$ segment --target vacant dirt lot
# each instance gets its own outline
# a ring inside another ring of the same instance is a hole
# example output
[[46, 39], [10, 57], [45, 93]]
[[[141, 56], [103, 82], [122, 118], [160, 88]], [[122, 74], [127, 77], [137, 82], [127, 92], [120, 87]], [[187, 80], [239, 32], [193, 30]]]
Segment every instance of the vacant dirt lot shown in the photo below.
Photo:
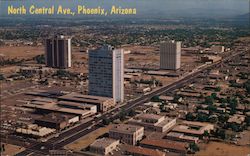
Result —
[[111, 125], [108, 125], [110, 126], [100, 128], [92, 132], [76, 141], [64, 147], [67, 149], [69, 149], [75, 151], [81, 151], [81, 149], [83, 149], [87, 147], [97, 139], [95, 138], [99, 138], [97, 137], [104, 135], [102, 134], [108, 133], [108, 132], [111, 127]]
[[1, 153], [1, 156], [11, 156], [16, 154], [24, 150], [25, 148], [13, 145], [9, 144], [5, 144], [5, 152]]
[[240, 146], [232, 145], [224, 143], [216, 142], [210, 142], [209, 144], [205, 145], [205, 148], [195, 154], [195, 156], [237, 156], [248, 156], [246, 155], [250, 154], [250, 147], [248, 146]]
[[26, 59], [31, 58], [35, 56], [43, 53], [44, 51], [44, 47], [42, 46], [32, 47], [34, 46], [20, 46], [16, 47], [6, 46], [1, 46], [0, 49], [0, 55], [7, 58], [11, 58]]

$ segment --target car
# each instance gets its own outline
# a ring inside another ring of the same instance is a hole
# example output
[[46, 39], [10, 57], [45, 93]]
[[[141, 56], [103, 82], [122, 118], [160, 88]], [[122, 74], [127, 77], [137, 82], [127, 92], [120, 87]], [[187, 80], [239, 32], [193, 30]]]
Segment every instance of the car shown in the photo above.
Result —
[[43, 150], [46, 148], [43, 146], [42, 145], [40, 149]]
[[92, 128], [92, 126], [90, 126], [87, 128], [88, 130]]
[[41, 139], [41, 143], [42, 141], [43, 143], [48, 141], [46, 140], [48, 139]]

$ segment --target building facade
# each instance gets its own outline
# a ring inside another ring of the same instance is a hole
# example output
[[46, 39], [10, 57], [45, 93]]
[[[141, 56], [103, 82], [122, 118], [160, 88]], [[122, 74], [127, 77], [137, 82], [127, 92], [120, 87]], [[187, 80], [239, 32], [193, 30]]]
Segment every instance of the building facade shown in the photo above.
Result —
[[162, 42], [160, 46], [160, 68], [163, 69], [172, 70], [176, 70], [180, 68], [181, 64], [181, 42], [170, 41], [168, 42]]
[[121, 140], [119, 141], [124, 142], [131, 145], [134, 145], [143, 138], [144, 132], [144, 127], [132, 125], [124, 124], [118, 124], [120, 125], [115, 125], [110, 129], [109, 133], [109, 137], [114, 139]]
[[98, 139], [90, 145], [90, 152], [95, 153], [101, 155], [106, 155], [110, 153], [112, 153], [112, 151], [116, 149], [119, 144], [119, 140], [116, 140], [108, 138], [100, 138], [102, 139]]
[[[99, 112], [103, 112], [107, 111], [115, 106], [114, 100], [112, 98], [97, 96], [85, 95], [73, 92], [73, 93], [68, 94], [58, 97], [59, 103], [59, 104], [64, 105], [68, 105], [75, 106], [83, 108], [85, 108], [90, 111], [94, 114], [95, 114], [97, 110]], [[96, 109], [90, 106], [91, 105], [95, 105], [96, 107]], [[72, 103], [69, 103], [70, 102]]]
[[124, 98], [124, 50], [122, 49], [115, 49], [115, 50], [110, 46], [104, 46], [104, 47], [94, 50], [90, 50], [89, 53], [89, 94], [92, 95], [98, 96], [111, 97], [113, 98], [115, 102], [123, 102]]
[[140, 114], [133, 118], [128, 121], [129, 124], [143, 126], [145, 129], [146, 130], [156, 131], [161, 132], [165, 132], [171, 129], [176, 123], [176, 118], [172, 119], [171, 118], [167, 118], [164, 116], [162, 116], [154, 114]]
[[63, 69], [71, 67], [71, 38], [63, 36], [64, 35], [60, 35], [45, 40], [45, 60], [46, 66], [50, 67]]

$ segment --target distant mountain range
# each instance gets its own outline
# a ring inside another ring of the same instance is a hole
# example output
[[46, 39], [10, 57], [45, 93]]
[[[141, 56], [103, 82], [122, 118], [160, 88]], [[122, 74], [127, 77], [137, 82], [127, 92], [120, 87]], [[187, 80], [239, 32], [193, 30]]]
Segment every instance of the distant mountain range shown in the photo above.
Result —
[[250, 12], [248, 13], [236, 16], [237, 20], [238, 19], [250, 20]]

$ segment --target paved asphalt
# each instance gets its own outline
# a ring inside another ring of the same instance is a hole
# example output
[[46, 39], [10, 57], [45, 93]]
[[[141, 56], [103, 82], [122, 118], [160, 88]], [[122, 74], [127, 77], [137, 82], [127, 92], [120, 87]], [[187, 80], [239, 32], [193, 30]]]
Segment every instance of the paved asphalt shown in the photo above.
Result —
[[235, 53], [223, 59], [223, 60], [213, 64], [204, 67], [191, 73], [183, 78], [169, 85], [165, 86], [162, 87], [146, 95], [144, 95], [133, 101], [127, 103], [127, 104], [115, 109], [109, 113], [105, 114], [98, 118], [96, 118], [86, 123], [81, 124], [78, 126], [67, 131], [62, 133], [57, 137], [49, 139], [47, 142], [43, 143], [38, 142], [36, 143], [32, 142], [30, 146], [27, 149], [22, 152], [18, 153], [16, 156], [25, 156], [34, 153], [45, 155], [49, 155], [49, 150], [56, 149], [60, 149], [64, 146], [78, 139], [99, 128], [98, 125], [102, 120], [102, 119], [109, 118], [113, 120], [117, 118], [118, 118], [118, 116], [119, 110], [123, 109], [124, 111], [128, 111], [135, 107], [144, 103], [145, 102], [149, 101], [153, 96], [160, 95], [166, 92], [169, 92], [181, 87], [182, 86], [187, 83], [194, 81], [194, 77], [195, 78], [199, 76], [202, 75], [203, 71], [214, 68], [218, 67], [221, 63], [226, 61], [229, 60], [237, 55], [241, 54], [243, 52], [238, 52], [240, 53]]

